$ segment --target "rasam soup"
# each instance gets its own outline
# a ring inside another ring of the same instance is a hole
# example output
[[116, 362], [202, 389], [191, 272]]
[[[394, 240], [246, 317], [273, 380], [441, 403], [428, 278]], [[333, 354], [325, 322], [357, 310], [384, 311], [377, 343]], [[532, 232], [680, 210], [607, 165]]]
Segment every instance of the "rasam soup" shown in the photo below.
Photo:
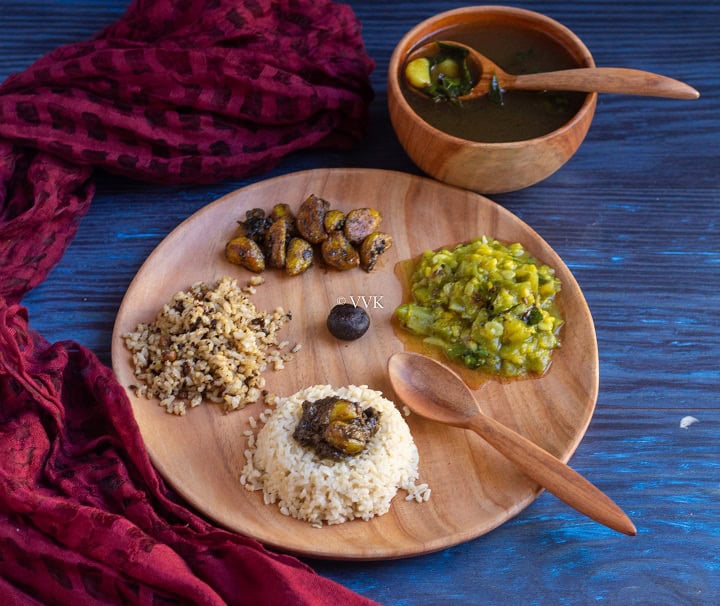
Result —
[[[427, 122], [436, 128], [456, 137], [479, 142], [504, 142], [525, 140], [545, 135], [561, 127], [571, 119], [584, 102], [587, 93], [577, 92], [536, 91], [503, 91], [501, 101], [490, 95], [467, 101], [436, 101], [414, 90], [401, 78], [403, 94], [414, 111]], [[454, 27], [435, 34], [432, 39], [460, 42], [475, 48], [509, 73], [522, 74], [573, 68], [579, 67], [566, 49], [547, 35], [533, 30], [521, 30], [494, 25], [490, 26], [474, 25], [470, 28]]]

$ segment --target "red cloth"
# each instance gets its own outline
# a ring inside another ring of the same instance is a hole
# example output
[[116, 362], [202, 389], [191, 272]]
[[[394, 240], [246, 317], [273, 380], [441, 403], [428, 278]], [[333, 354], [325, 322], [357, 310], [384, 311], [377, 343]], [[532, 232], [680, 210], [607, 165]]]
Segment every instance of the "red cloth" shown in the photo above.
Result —
[[122, 19], [92, 40], [60, 48], [0, 85], [0, 593], [9, 604], [364, 604], [371, 602], [318, 575], [292, 556], [272, 554], [255, 541], [218, 528], [190, 510], [163, 482], [149, 461], [123, 388], [90, 351], [75, 342], [49, 343], [28, 326], [27, 312], [19, 304], [24, 294], [43, 280], [64, 252], [93, 197], [93, 168], [164, 183], [195, 183], [264, 172], [290, 151], [321, 145], [350, 146], [361, 137], [372, 92], [368, 78], [373, 66], [363, 47], [358, 23], [349, 7], [322, 0], [137, 0]]
[[0, 85], [0, 266], [7, 279], [0, 281], [0, 295], [14, 302], [46, 276], [72, 238], [77, 221], [87, 210], [93, 191], [89, 178], [94, 166], [129, 177], [163, 183], [199, 183], [263, 173], [292, 151], [320, 146], [349, 147], [363, 136], [372, 91], [368, 78], [374, 64], [365, 52], [357, 20], [349, 7], [324, 0], [136, 0], [123, 18], [90, 41], [59, 48]]

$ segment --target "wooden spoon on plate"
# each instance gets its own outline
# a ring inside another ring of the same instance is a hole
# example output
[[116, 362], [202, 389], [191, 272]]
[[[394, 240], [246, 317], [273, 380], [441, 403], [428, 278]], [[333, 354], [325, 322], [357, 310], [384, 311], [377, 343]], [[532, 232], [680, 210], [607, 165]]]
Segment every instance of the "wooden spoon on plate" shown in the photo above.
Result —
[[635, 535], [637, 531], [629, 517], [605, 494], [568, 466], [532, 442], [482, 412], [472, 393], [461, 378], [445, 365], [421, 354], [402, 352], [393, 354], [388, 361], [388, 370], [390, 381], [397, 396], [416, 414], [438, 422], [474, 431], [521, 469], [525, 474], [572, 507], [596, 521], [612, 529], [628, 535]]
[[468, 65], [472, 74], [477, 74], [477, 80], [469, 93], [459, 96], [460, 100], [472, 99], [488, 94], [493, 85], [503, 90], [541, 90], [615, 93], [684, 99], [695, 99], [699, 97], [699, 92], [683, 82], [650, 72], [627, 68], [605, 67], [579, 68], [532, 74], [514, 75], [506, 72], [491, 60], [473, 48], [457, 42], [444, 41], [428, 43], [414, 50], [408, 58], [406, 65], [415, 59], [437, 55], [439, 45], [467, 50]]

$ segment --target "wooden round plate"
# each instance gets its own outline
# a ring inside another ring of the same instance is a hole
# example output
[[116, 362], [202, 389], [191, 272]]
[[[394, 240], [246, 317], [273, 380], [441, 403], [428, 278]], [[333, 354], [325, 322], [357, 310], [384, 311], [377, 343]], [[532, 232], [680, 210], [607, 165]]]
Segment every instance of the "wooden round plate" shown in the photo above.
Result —
[[[383, 212], [382, 230], [394, 236], [394, 244], [371, 274], [358, 269], [342, 272], [315, 267], [295, 278], [273, 269], [263, 273], [266, 281], [251, 298], [259, 309], [271, 310], [280, 305], [293, 312], [293, 318], [280, 336], [303, 347], [283, 370], [265, 372], [269, 392], [286, 396], [312, 384], [367, 385], [395, 399], [386, 374], [387, 358], [404, 347], [391, 326], [392, 311], [402, 302], [402, 286], [394, 271], [397, 264], [431, 248], [455, 244], [485, 234], [506, 242], [520, 242], [539, 260], [555, 268], [563, 286], [559, 302], [565, 318], [561, 349], [556, 352], [550, 370], [540, 378], [505, 382], [490, 380], [476, 392], [485, 411], [566, 462], [585, 434], [594, 409], [598, 390], [598, 354], [593, 322], [581, 290], [563, 261], [540, 236], [513, 214], [480, 195], [413, 175], [372, 169], [325, 169], [301, 172], [268, 180], [235, 191], [201, 209], [171, 232], [146, 260], [128, 289], [117, 316], [112, 338], [112, 365], [121, 384], [125, 386], [150, 457], [164, 478], [192, 505], [226, 527], [271, 546], [301, 555], [341, 559], [390, 559], [428, 553], [478, 537], [519, 513], [537, 497], [541, 489], [473, 433], [428, 422], [414, 415], [407, 419], [420, 453], [420, 481], [429, 483], [433, 493], [428, 503], [407, 502], [401, 490], [387, 514], [370, 520], [316, 528], [281, 514], [276, 506], [264, 505], [261, 492], [248, 492], [240, 483], [249, 417], [262, 411], [260, 403], [226, 415], [217, 405], [202, 404], [181, 417], [167, 414], [157, 402], [136, 397], [128, 387], [134, 382], [131, 359], [121, 336], [141, 322], [150, 322], [172, 295], [197, 281], [212, 282], [228, 274], [244, 285], [252, 274], [225, 261], [223, 247], [248, 209], [258, 207], [268, 210], [277, 202], [287, 202], [293, 210], [312, 192], [341, 210], [371, 206]], [[355, 342], [340, 342], [329, 335], [325, 325], [327, 313], [339, 301], [352, 299], [366, 306], [372, 322], [368, 333]]]

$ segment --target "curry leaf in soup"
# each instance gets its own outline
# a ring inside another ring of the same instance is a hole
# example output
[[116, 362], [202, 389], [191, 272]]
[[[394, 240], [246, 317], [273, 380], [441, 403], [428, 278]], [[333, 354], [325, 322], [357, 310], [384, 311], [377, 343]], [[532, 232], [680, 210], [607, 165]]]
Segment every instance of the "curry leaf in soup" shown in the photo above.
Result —
[[461, 47], [445, 43], [437, 42], [439, 52], [435, 55], [428, 58], [430, 62], [431, 82], [423, 91], [435, 100], [455, 100], [459, 97], [470, 92], [473, 85], [472, 76], [467, 61], [468, 51]]

